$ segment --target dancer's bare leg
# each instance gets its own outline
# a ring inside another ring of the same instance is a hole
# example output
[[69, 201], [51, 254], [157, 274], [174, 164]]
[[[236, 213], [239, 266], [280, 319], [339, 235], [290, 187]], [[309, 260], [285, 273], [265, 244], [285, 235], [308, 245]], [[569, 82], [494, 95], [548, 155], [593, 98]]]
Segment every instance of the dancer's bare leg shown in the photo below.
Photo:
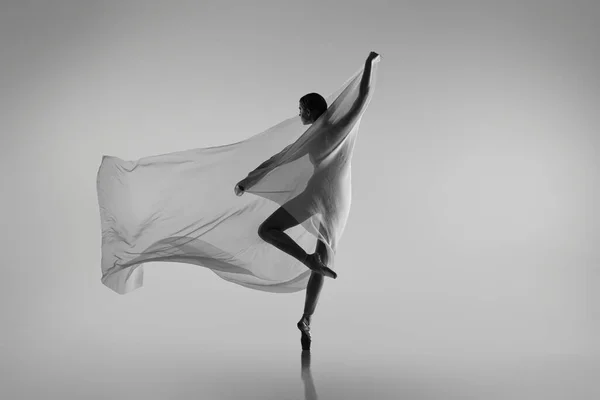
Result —
[[308, 283], [306, 291], [305, 306], [304, 313], [297, 325], [298, 328], [301, 332], [301, 343], [303, 350], [310, 350], [310, 347], [312, 340], [310, 333], [310, 328], [311, 318], [314, 312], [323, 284], [324, 279], [323, 275], [311, 271], [311, 276]]
[[[304, 313], [297, 325], [302, 334], [301, 337], [301, 342], [303, 350], [310, 350], [311, 339], [310, 332], [310, 328], [311, 318], [315, 310], [324, 281], [324, 277], [320, 274], [312, 272], [307, 286], [305, 300]], [[320, 255], [326, 265], [328, 262], [328, 253], [325, 243], [320, 240], [318, 240], [315, 251]]]
[[306, 290], [305, 303], [303, 317], [310, 324], [310, 318], [314, 313], [324, 281], [323, 275], [313, 272], [312, 271]]
[[[282, 207], [280, 207], [259, 226], [258, 234], [262, 239], [300, 261], [314, 272], [336, 279], [337, 275], [334, 271], [328, 268], [317, 252], [309, 255], [293, 240], [283, 231], [299, 224], [311, 216], [307, 214], [305, 218], [300, 222], [293, 217], [289, 212]], [[290, 201], [302, 201], [300, 198], [296, 198]]]
[[[310, 323], [310, 318], [313, 314], [315, 310], [319, 297], [324, 281], [323, 276], [313, 272], [309, 280], [306, 291], [304, 311], [303, 317]], [[328, 252], [325, 243], [320, 240], [318, 240], [315, 251], [320, 255], [322, 261], [326, 264], [328, 263]]]

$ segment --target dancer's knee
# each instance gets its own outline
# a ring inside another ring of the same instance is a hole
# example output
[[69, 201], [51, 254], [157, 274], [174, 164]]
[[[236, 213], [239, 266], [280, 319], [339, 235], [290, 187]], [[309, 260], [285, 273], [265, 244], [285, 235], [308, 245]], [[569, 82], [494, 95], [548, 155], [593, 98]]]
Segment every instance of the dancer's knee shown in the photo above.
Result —
[[264, 221], [261, 224], [258, 229], [258, 235], [264, 240], [268, 241], [267, 239], [271, 237], [273, 233], [277, 233], [284, 232], [288, 229], [299, 224], [299, 222], [287, 211], [282, 207], [281, 207]]
[[262, 239], [266, 241], [268, 241], [268, 240], [271, 235], [269, 233], [276, 228], [274, 228], [274, 227], [269, 224], [266, 223], [266, 221], [259, 226], [258, 232], [258, 236]]

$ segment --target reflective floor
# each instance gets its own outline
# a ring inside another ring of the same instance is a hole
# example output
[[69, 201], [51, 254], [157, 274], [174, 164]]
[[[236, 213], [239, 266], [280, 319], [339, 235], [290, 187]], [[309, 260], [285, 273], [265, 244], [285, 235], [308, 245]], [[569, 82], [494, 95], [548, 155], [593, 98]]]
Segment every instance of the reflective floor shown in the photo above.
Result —
[[132, 342], [127, 346], [112, 347], [110, 343], [96, 344], [94, 357], [82, 357], [75, 342], [73, 352], [54, 357], [29, 358], [10, 366], [5, 364], [0, 394], [6, 399], [206, 399], [214, 400], [253, 399], [407, 399], [411, 400], [442, 399], [530, 400], [545, 399], [593, 400], [600, 398], [598, 362], [589, 357], [570, 355], [535, 355], [517, 354], [481, 356], [395, 354], [391, 351], [386, 354], [378, 345], [370, 355], [365, 343], [357, 343], [356, 347], [317, 349], [302, 352], [301, 347], [284, 349], [277, 346], [261, 349], [262, 343], [257, 347], [238, 348], [217, 343], [205, 350], [191, 349], [187, 353], [177, 346], [149, 349]]
[[[146, 288], [128, 296], [117, 296], [100, 286], [94, 276], [87, 285], [38, 285], [34, 301], [24, 295], [6, 304], [4, 329], [0, 331], [0, 399], [15, 400], [59, 399], [128, 400], [249, 400], [313, 400], [398, 399], [421, 400], [600, 400], [600, 348], [593, 304], [597, 304], [595, 291], [584, 292], [575, 271], [546, 268], [541, 271], [519, 265], [519, 274], [508, 268], [478, 269], [454, 268], [451, 275], [442, 269], [427, 273], [429, 278], [416, 288], [417, 279], [395, 281], [388, 287], [367, 291], [356, 284], [332, 285], [322, 295], [320, 306], [312, 321], [312, 351], [303, 353], [296, 323], [301, 315], [303, 293], [277, 296], [241, 290], [233, 285], [208, 285], [211, 281], [191, 267], [173, 275], [168, 268], [148, 268]], [[450, 290], [443, 289], [458, 279], [468, 282]], [[29, 300], [29, 313], [21, 312]]]

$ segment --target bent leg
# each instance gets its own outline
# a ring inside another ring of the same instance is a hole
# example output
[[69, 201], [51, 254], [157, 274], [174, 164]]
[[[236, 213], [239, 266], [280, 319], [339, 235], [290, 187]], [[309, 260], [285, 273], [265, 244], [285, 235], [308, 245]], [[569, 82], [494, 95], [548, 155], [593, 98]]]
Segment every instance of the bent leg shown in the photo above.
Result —
[[[293, 240], [284, 231], [305, 221], [311, 216], [310, 211], [304, 203], [306, 199], [300, 195], [278, 209], [261, 224], [258, 231], [258, 235], [264, 240], [284, 252], [300, 261], [311, 270], [335, 279], [338, 275], [328, 267], [321, 259], [320, 254], [316, 253], [309, 255]], [[283, 207], [287, 207], [285, 206], [302, 211], [298, 214], [299, 220], [292, 215]]]
[[[299, 221], [287, 211], [284, 207], [280, 207], [259, 226], [258, 234], [262, 239], [305, 264], [307, 258], [307, 254], [302, 247], [289, 237], [284, 231], [301, 223], [309, 217], [308, 213], [302, 221]], [[300, 201], [297, 198], [292, 200]]]

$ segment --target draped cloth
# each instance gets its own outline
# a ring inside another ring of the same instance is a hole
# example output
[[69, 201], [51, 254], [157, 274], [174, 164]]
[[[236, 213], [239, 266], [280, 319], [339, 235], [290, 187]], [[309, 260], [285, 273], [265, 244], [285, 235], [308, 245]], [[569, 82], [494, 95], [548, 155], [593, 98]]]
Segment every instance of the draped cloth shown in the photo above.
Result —
[[[201, 148], [141, 158], [135, 161], [127, 161], [111, 156], [103, 156], [97, 177], [97, 188], [101, 222], [102, 243], [101, 254], [102, 283], [119, 294], [125, 294], [143, 286], [143, 265], [150, 262], [176, 262], [192, 264], [208, 268], [223, 279], [249, 288], [270, 292], [295, 292], [305, 289], [311, 272], [299, 261], [258, 237], [259, 225], [280, 207], [284, 207], [300, 224], [287, 230], [287, 234], [309, 253], [314, 252], [318, 239], [326, 243], [328, 267], [335, 270], [335, 253], [347, 221], [351, 200], [351, 159], [361, 118], [372, 96], [377, 62], [372, 67], [371, 90], [358, 115], [349, 122], [347, 116], [358, 97], [363, 68], [359, 70], [335, 92], [327, 97], [328, 110], [309, 126], [303, 125], [297, 115], [240, 142], [217, 147]], [[233, 189], [242, 180], [245, 190], [243, 196], [236, 196]]]

